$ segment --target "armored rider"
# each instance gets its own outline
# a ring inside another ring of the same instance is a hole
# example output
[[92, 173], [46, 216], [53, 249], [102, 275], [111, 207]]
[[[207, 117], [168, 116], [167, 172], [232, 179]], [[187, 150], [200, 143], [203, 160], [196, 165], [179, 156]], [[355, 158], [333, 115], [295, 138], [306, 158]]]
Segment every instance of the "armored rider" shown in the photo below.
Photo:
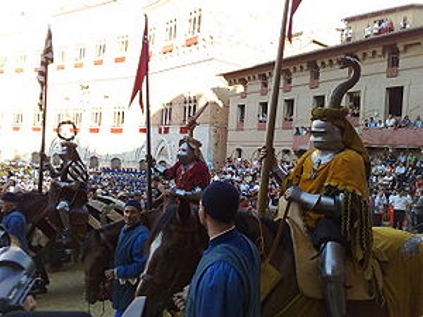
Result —
[[319, 252], [321, 260], [321, 271], [323, 290], [330, 317], [346, 317], [345, 260], [346, 256], [352, 256], [354, 261], [361, 270], [365, 279], [373, 282], [371, 259], [372, 242], [371, 215], [367, 207], [368, 191], [368, 179], [370, 172], [370, 165], [368, 155], [360, 138], [346, 117], [349, 109], [339, 106], [343, 94], [356, 83], [359, 77], [360, 67], [357, 60], [348, 57], [340, 60], [355, 71], [352, 77], [346, 82], [339, 85], [332, 93], [328, 107], [319, 107], [312, 110], [311, 141], [315, 147], [301, 156], [292, 172], [288, 174], [278, 166], [275, 159], [272, 171], [282, 184], [281, 191], [287, 200], [301, 204], [303, 220], [314, 246]]
[[208, 167], [204, 160], [203, 156], [200, 149], [202, 145], [201, 142], [190, 136], [185, 136], [180, 142], [177, 156], [178, 160], [174, 165], [169, 168], [166, 168], [159, 164], [155, 164], [155, 169], [167, 179], [173, 179], [175, 182], [175, 187], [170, 190], [171, 194], [177, 197], [186, 199], [195, 204], [198, 204], [203, 190], [210, 182], [210, 175]]
[[62, 141], [60, 151], [57, 153], [63, 162], [58, 170], [49, 164], [47, 166], [52, 177], [51, 186], [51, 194], [57, 201], [56, 210], [58, 211], [63, 227], [60, 238], [65, 245], [72, 243], [72, 236], [70, 216], [71, 213], [78, 213], [88, 215], [88, 211], [85, 205], [88, 202], [87, 193], [88, 173], [85, 165], [82, 161], [76, 149], [77, 145], [69, 141]]

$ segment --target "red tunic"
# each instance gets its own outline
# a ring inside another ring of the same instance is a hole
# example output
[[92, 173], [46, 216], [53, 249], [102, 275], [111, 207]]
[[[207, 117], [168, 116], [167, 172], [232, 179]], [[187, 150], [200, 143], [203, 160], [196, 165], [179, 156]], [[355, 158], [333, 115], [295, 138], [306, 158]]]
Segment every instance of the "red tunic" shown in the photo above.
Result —
[[165, 176], [168, 178], [175, 179], [176, 187], [183, 190], [190, 191], [197, 187], [203, 189], [210, 184], [210, 175], [208, 167], [203, 161], [195, 161], [191, 168], [186, 169], [180, 162], [175, 163], [172, 167], [168, 168], [165, 172]]

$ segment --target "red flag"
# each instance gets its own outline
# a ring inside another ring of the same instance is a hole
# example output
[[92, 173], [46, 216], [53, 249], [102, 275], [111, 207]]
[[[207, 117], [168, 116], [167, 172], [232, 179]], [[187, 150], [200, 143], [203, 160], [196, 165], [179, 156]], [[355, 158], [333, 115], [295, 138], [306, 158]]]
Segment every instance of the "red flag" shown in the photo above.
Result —
[[47, 68], [49, 64], [53, 63], [54, 58], [53, 58], [52, 33], [50, 28], [49, 26], [45, 42], [45, 46], [43, 52], [41, 56], [41, 61], [37, 77], [39, 83], [41, 87], [41, 91], [40, 93], [38, 105], [39, 105], [40, 111], [42, 111], [44, 106], [43, 102], [44, 98], [44, 88], [47, 83]]
[[130, 105], [139, 91], [140, 95], [140, 106], [143, 113], [144, 109], [142, 101], [142, 85], [145, 78], [148, 72], [149, 53], [148, 32], [148, 22], [146, 14], [145, 17], [145, 26], [143, 38], [142, 47], [138, 67], [134, 84], [129, 104]]
[[294, 14], [298, 8], [301, 2], [301, 0], [292, 0], [291, 3], [291, 9], [288, 24], [288, 39], [291, 43], [292, 42], [292, 38], [293, 34], [292, 35], [293, 23], [293, 18]]

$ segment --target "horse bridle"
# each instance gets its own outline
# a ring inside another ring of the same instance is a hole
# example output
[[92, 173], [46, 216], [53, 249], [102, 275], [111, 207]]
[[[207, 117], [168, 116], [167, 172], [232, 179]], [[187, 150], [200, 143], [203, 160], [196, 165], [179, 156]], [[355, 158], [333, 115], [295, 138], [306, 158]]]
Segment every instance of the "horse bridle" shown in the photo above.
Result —
[[[146, 272], [139, 277], [143, 282], [147, 284], [151, 284], [162, 288], [166, 288], [167, 290], [162, 300], [155, 302], [161, 311], [166, 307], [167, 302], [175, 292], [180, 291], [179, 289], [176, 289], [176, 285], [178, 278], [173, 277], [173, 281], [171, 277], [170, 279], [161, 277], [156, 274], [150, 274]], [[168, 228], [173, 231], [176, 232], [192, 234], [198, 232], [198, 226], [193, 228], [188, 226], [181, 228], [175, 225], [168, 225]], [[182, 276], [187, 272], [182, 271], [178, 273], [177, 277]], [[199, 248], [198, 252], [201, 254], [203, 250]], [[169, 283], [167, 282], [172, 281]]]

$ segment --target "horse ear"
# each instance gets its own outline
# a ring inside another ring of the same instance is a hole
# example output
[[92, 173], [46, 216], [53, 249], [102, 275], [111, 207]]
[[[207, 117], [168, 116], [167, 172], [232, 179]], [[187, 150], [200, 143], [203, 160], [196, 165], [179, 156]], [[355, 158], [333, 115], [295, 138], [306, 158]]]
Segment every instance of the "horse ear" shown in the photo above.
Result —
[[186, 222], [189, 218], [191, 214], [191, 206], [188, 200], [182, 199], [181, 199], [179, 203], [178, 209], [177, 212], [177, 217], [180, 222]]

